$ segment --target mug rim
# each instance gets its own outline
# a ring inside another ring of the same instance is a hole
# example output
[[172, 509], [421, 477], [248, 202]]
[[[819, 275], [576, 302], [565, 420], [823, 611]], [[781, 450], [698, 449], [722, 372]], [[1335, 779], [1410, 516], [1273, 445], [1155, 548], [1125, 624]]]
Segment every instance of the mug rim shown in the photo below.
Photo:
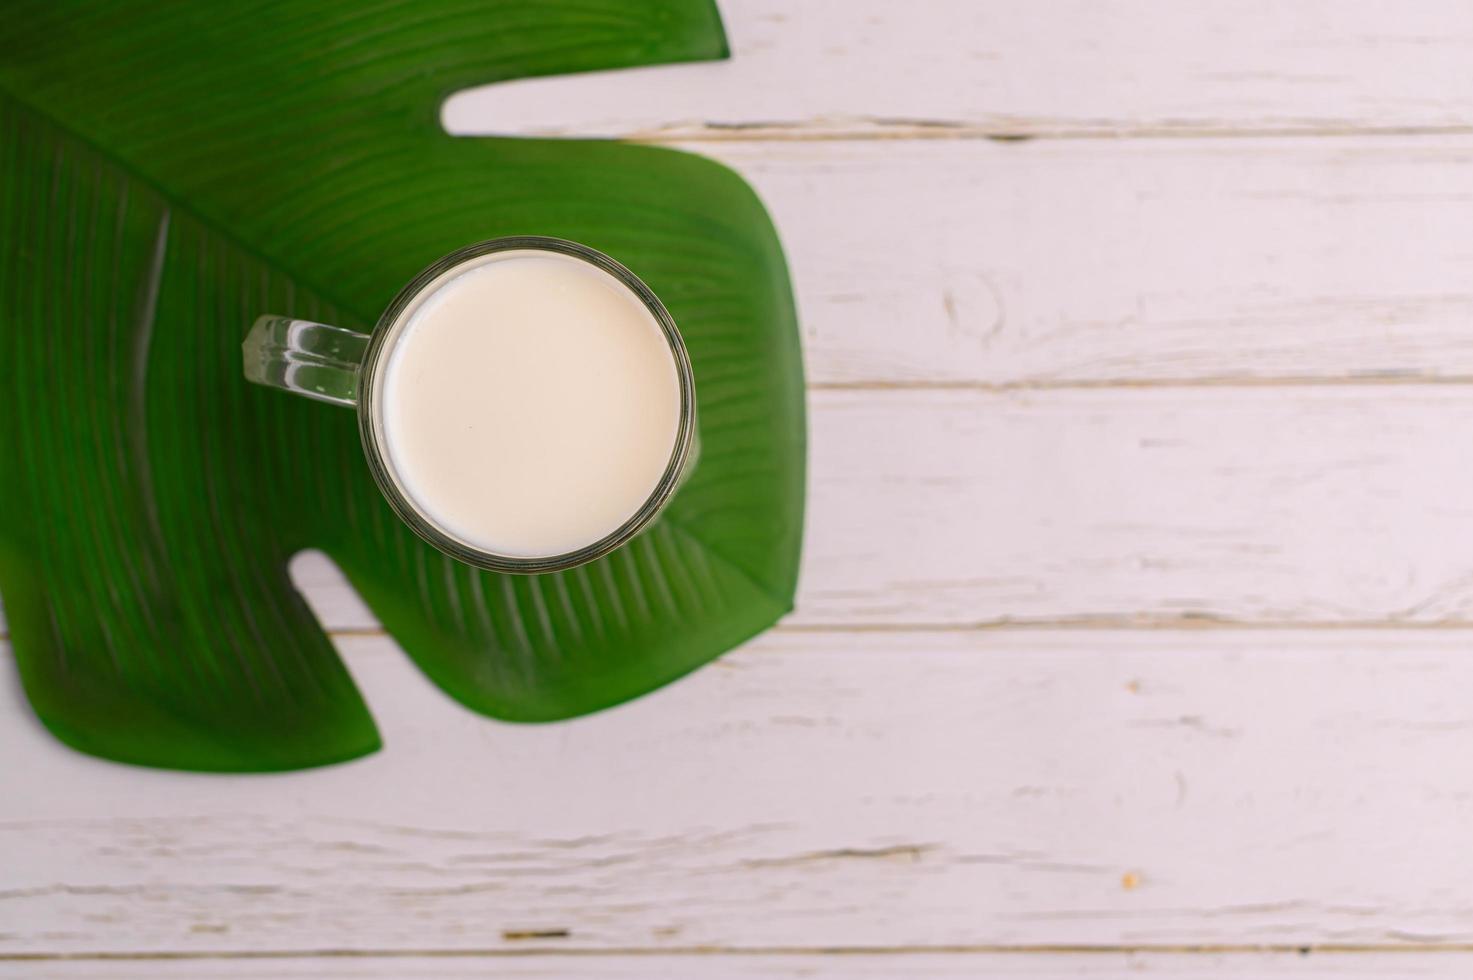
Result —
[[[361, 442], [371, 473], [392, 509], [419, 537], [456, 560], [491, 571], [530, 574], [567, 570], [607, 555], [639, 534], [657, 517], [676, 490], [691, 461], [695, 436], [696, 410], [693, 375], [688, 353], [673, 317], [652, 290], [628, 268], [605, 253], [573, 241], [545, 236], [506, 236], [477, 242], [452, 251], [421, 271], [396, 294], [373, 328], [362, 363], [356, 408]], [[434, 522], [431, 516], [413, 502], [394, 474], [382, 434], [381, 407], [378, 403], [379, 372], [393, 346], [388, 342], [405, 311], [439, 276], [470, 260], [498, 252], [517, 250], [545, 251], [583, 260], [615, 278], [640, 300], [661, 327], [676, 366], [680, 396], [680, 412], [674, 446], [657, 485], [638, 510], [612, 532], [580, 549], [555, 555], [535, 557], [505, 555], [475, 547]]]

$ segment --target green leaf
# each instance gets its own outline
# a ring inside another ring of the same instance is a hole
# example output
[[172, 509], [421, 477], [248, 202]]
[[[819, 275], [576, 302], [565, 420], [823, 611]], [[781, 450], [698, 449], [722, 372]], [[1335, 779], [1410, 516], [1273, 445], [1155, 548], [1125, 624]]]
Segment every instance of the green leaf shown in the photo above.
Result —
[[[373, 751], [379, 736], [346, 670], [284, 571], [289, 557], [305, 547], [324, 548], [418, 665], [447, 693], [481, 713], [522, 721], [559, 719], [609, 706], [667, 683], [767, 627], [792, 606], [802, 523], [805, 437], [800, 354], [786, 269], [770, 221], [749, 188], [731, 172], [697, 156], [619, 143], [450, 138], [437, 123], [442, 98], [465, 85], [532, 75], [722, 57], [726, 47], [711, 0], [443, 0], [144, 4], [21, 0], [8, 5], [0, 41], [0, 417], [0, 585], [24, 688], [44, 724], [82, 751], [139, 764], [206, 770], [273, 770], [323, 764]], [[460, 566], [421, 543], [390, 512], [366, 472], [352, 414], [243, 382], [239, 346], [254, 315], [268, 310], [366, 329], [401, 285], [432, 260], [468, 242], [508, 234], [543, 234], [583, 241], [624, 261], [662, 296], [683, 329], [696, 374], [703, 451], [698, 468], [654, 529], [604, 561], [559, 575], [509, 578]]]

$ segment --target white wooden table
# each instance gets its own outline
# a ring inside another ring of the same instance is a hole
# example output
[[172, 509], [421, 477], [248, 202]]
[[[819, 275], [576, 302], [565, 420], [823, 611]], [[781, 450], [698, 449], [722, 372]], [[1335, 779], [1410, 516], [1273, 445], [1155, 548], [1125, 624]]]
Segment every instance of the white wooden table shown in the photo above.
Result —
[[811, 383], [811, 514], [798, 611], [777, 630], [671, 687], [630, 705], [566, 724], [519, 728], [465, 713], [418, 675], [323, 558], [299, 558], [294, 574], [336, 639], [385, 734], [382, 754], [324, 771], [244, 779], [142, 771], [67, 752], [33, 722], [9, 662], [0, 674], [0, 977], [230, 977], [1280, 977], [1473, 976], [1473, 6], [1461, 1], [1173, 0], [724, 0], [734, 61], [512, 84], [458, 95], [445, 110], [452, 131], [613, 135], [676, 145], [726, 161], [757, 187], [784, 237], [796, 285]]

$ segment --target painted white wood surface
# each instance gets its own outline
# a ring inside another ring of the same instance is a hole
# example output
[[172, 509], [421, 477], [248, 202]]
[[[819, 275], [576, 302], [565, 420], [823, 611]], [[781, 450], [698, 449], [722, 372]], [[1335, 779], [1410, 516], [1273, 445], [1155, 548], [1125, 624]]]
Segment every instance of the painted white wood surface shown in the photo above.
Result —
[[514, 132], [668, 138], [701, 135], [952, 136], [978, 134], [1098, 134], [1467, 127], [1473, 120], [1473, 24], [1459, 0], [1314, 0], [1289, 5], [1268, 0], [1030, 0], [916, 0], [902, 4], [881, 0], [741, 0], [721, 4], [733, 62], [602, 74], [594, 85], [571, 79], [530, 80], [460, 93], [449, 101], [442, 117], [453, 132]]
[[1315, 139], [1060, 141], [1001, 144], [983, 141], [736, 142], [684, 144], [735, 168], [751, 182], [771, 210], [789, 255], [801, 315], [809, 380], [824, 385], [882, 383], [1042, 385], [1219, 380], [1473, 378], [1473, 244], [1473, 136]]
[[992, 953], [948, 952], [833, 956], [819, 954], [578, 956], [550, 955], [503, 957], [416, 956], [396, 957], [327, 957], [160, 961], [57, 961], [0, 963], [0, 978], [32, 980], [266, 980], [461, 980], [465, 978], [510, 978], [514, 980], [563, 980], [570, 977], [618, 980], [678, 980], [690, 977], [719, 980], [1008, 980], [1017, 976], [1037, 980], [1120, 980], [1142, 977], [1206, 980], [1247, 977], [1256, 980], [1337, 980], [1344, 977], [1374, 977], [1381, 980], [1463, 980], [1473, 972], [1473, 954], [1241, 952], [1225, 953]]
[[501, 725], [453, 707], [381, 637], [340, 641], [383, 731], [387, 749], [374, 757], [321, 771], [244, 779], [134, 770], [59, 750], [21, 711], [12, 671], [5, 669], [0, 759], [7, 786], [0, 850], [6, 857], [0, 908], [0, 953], [612, 949], [873, 949], [1061, 945], [1410, 945], [1473, 942], [1473, 768], [1462, 764], [1473, 747], [1473, 631], [1010, 631], [772, 634], [666, 690], [605, 713], [549, 727]]
[[[1007, 624], [1142, 625], [1208, 622], [1298, 624], [1447, 624], [1473, 621], [1473, 391], [1461, 386], [1316, 386], [1115, 388], [1053, 391], [894, 390], [818, 391], [810, 399], [810, 478], [807, 534], [797, 610], [787, 622], [800, 626], [995, 625]], [[376, 622], [327, 561], [303, 558], [296, 577], [316, 594], [319, 617], [333, 629], [371, 628]]]
[[[925, 2], [726, 0], [735, 61], [506, 85], [452, 98], [444, 114], [452, 131], [631, 135], [712, 155], [741, 171], [771, 207], [793, 265], [813, 394], [810, 523], [799, 609], [787, 626], [651, 698], [563, 726], [511, 727], [467, 714], [437, 693], [381, 635], [338, 637], [388, 742], [380, 756], [318, 772], [244, 779], [145, 772], [82, 758], [55, 745], [29, 717], [7, 656], [0, 669], [0, 976], [866, 976], [1464, 976], [1473, 971], [1473, 769], [1473, 656], [1473, 514], [1464, 446], [1473, 445], [1473, 9], [1451, 0], [1404, 3]], [[295, 569], [325, 625], [352, 631], [376, 626], [327, 562], [307, 556]]]

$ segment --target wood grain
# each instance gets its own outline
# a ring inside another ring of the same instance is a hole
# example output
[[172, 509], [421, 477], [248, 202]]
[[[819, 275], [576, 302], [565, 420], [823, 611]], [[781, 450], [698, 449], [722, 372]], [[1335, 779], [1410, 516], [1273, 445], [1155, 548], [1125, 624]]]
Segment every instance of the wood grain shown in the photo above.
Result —
[[732, 0], [721, 5], [733, 56], [730, 62], [639, 69], [584, 78], [533, 79], [459, 92], [442, 115], [452, 132], [622, 136], [643, 139], [750, 137], [834, 137], [1099, 136], [1468, 128], [1473, 116], [1473, 12], [1456, 0], [1415, 0], [1395, 4], [1315, 0], [1288, 5], [1265, 0], [1208, 0], [1185, 5], [1142, 0], [1046, 0], [1019, 5], [1005, 0], [920, 0], [902, 5], [880, 0]]
[[[797, 611], [785, 622], [794, 627], [1065, 625], [1457, 625], [1473, 621], [1473, 501], [1464, 490], [1473, 479], [1473, 391], [1466, 387], [1373, 387], [1159, 388], [1030, 392], [948, 391], [823, 391], [812, 394], [810, 507]], [[376, 621], [328, 562], [304, 557], [294, 567], [323, 624], [336, 629], [375, 629]]]
[[1244, 381], [1473, 380], [1473, 245], [1473, 137], [1125, 141], [1116, 143], [860, 142], [687, 144], [737, 169], [764, 198], [784, 238], [796, 289], [810, 381], [823, 385], [1045, 386]]
[[454, 709], [380, 637], [342, 640], [350, 665], [385, 733], [383, 754], [317, 772], [239, 779], [129, 769], [62, 750], [23, 713], [7, 667], [0, 739], [7, 802], [0, 828], [0, 954], [281, 951], [940, 948], [1006, 945], [1436, 944], [1473, 942], [1472, 773], [1458, 764], [1473, 733], [1471, 633], [1386, 631], [1040, 632], [771, 635], [662, 692], [609, 712], [554, 726], [506, 726]]
[[566, 980], [571, 977], [646, 980], [653, 977], [711, 980], [891, 980], [969, 980], [1022, 977], [1038, 980], [1106, 980], [1110, 978], [1168, 977], [1174, 980], [1215, 980], [1227, 977], [1261, 980], [1337, 980], [1344, 977], [1374, 977], [1378, 980], [1417, 980], [1421, 978], [1465, 978], [1473, 968], [1473, 955], [1462, 953], [1322, 953], [1242, 951], [1197, 953], [1087, 952], [972, 953], [968, 952], [841, 955], [806, 954], [682, 955], [578, 955], [496, 956], [290, 957], [164, 960], [0, 962], [0, 977], [33, 980], [166, 980], [183, 977], [192, 980], [359, 980], [453, 980], [490, 977], [523, 980]]

